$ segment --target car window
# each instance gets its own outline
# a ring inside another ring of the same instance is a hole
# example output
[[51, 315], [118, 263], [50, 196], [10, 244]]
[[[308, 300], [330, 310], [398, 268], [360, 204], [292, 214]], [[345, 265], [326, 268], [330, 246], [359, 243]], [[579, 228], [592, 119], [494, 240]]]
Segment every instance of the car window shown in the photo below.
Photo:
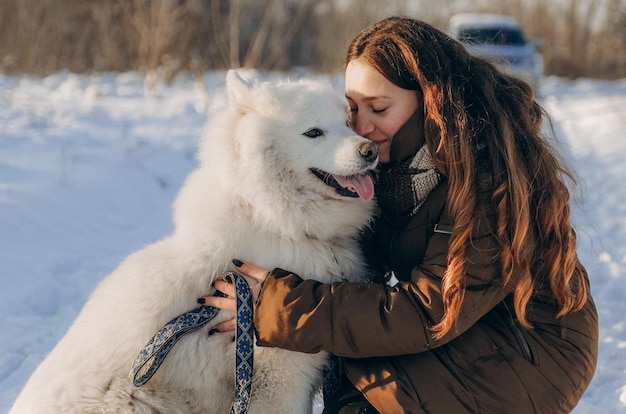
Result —
[[462, 28], [459, 33], [459, 40], [468, 43], [490, 44], [497, 45], [525, 45], [525, 40], [522, 34], [519, 30], [508, 28]]

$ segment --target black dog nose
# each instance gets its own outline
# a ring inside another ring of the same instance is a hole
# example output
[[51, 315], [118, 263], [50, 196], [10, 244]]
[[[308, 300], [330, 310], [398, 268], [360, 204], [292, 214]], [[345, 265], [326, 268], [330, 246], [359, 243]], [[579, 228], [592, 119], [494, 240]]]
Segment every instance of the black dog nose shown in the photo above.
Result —
[[368, 142], [363, 142], [359, 147], [359, 154], [364, 157], [367, 161], [372, 161], [377, 158], [378, 152], [378, 146], [374, 143], [370, 141], [366, 141]]

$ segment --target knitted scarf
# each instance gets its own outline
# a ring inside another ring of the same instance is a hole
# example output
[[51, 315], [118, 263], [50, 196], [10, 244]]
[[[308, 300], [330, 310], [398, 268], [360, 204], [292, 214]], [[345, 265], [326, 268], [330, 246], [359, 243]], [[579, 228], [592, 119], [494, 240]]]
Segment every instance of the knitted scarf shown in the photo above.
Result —
[[376, 186], [376, 195], [381, 212], [381, 218], [390, 225], [394, 227], [401, 227], [406, 225], [417, 212], [433, 189], [438, 185], [441, 179], [441, 174], [437, 171], [423, 136], [423, 117], [419, 110], [400, 129], [393, 138], [390, 151], [391, 159], [390, 164], [382, 165], [379, 171]]

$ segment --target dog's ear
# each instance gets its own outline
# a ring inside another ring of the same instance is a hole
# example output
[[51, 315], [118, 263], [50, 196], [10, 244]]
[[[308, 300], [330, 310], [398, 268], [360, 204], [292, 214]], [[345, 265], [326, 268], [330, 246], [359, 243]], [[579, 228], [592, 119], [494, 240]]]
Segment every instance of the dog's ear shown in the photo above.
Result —
[[230, 103], [233, 108], [237, 108], [242, 113], [247, 113], [253, 110], [253, 101], [254, 103], [253, 93], [254, 85], [248, 82], [235, 70], [232, 69], [227, 72], [226, 79], [226, 83], [229, 100]]

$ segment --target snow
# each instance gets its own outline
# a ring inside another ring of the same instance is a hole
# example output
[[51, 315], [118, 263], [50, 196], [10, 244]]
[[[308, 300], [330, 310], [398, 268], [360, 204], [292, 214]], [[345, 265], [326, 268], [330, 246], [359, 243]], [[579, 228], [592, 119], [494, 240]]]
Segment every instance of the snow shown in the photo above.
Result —
[[[214, 103], [224, 102], [224, 73], [212, 72], [204, 77], [205, 91], [191, 78], [180, 78], [167, 85], [158, 83], [148, 90], [141, 75], [132, 73], [85, 76], [63, 73], [44, 78], [0, 76], [0, 333], [0, 412], [7, 412], [28, 377], [68, 328], [96, 285], [129, 254], [171, 233], [171, 204], [188, 173], [196, 167], [195, 148], [207, 117], [206, 91]], [[600, 354], [596, 376], [574, 413], [626, 413], [626, 326], [624, 319], [626, 292], [626, 137], [626, 80], [611, 82], [584, 79], [573, 81], [547, 77], [542, 86], [542, 102], [552, 117], [562, 152], [577, 173], [583, 185], [573, 193], [572, 208], [579, 239], [579, 255], [589, 272], [600, 319]], [[342, 79], [326, 77], [341, 91]]]

